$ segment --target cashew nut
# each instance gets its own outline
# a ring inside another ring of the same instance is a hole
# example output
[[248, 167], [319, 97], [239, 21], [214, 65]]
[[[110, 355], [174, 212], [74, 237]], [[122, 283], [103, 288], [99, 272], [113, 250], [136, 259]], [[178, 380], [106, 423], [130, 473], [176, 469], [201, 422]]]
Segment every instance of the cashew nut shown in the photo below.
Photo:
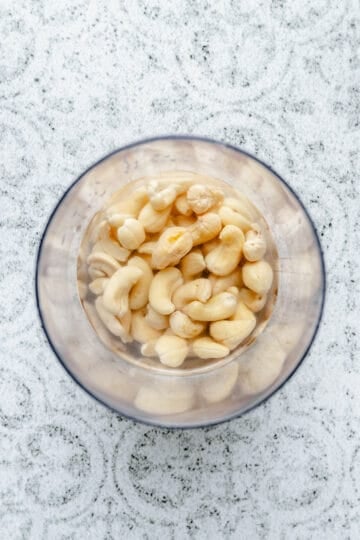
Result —
[[142, 273], [141, 277], [137, 281], [132, 288], [129, 295], [129, 304], [131, 310], [136, 310], [142, 308], [147, 304], [148, 300], [150, 287], [153, 277], [153, 273], [150, 266], [142, 257], [135, 256], [130, 259], [128, 263], [128, 267], [134, 267], [140, 269]]
[[178, 212], [182, 215], [188, 217], [192, 215], [192, 209], [189, 204], [187, 198], [186, 194], [183, 194], [178, 197], [177, 198], [175, 202], [175, 207]]
[[200, 278], [189, 282], [182, 285], [176, 289], [172, 297], [172, 301], [178, 310], [183, 308], [184, 306], [192, 301], [197, 300], [201, 302], [206, 302], [210, 298], [212, 290], [211, 284], [209, 280], [205, 278]]
[[139, 268], [127, 266], [117, 270], [109, 280], [105, 288], [103, 298], [104, 307], [111, 313], [121, 318], [129, 310], [129, 293], [131, 289], [138, 281], [142, 277], [143, 273]]
[[210, 298], [205, 304], [198, 301], [194, 301], [186, 305], [183, 310], [188, 316], [197, 321], [221, 321], [230, 317], [235, 313], [237, 302], [236, 297], [232, 294], [228, 292], [222, 292]]
[[242, 249], [244, 241], [244, 235], [241, 229], [233, 225], [226, 225], [221, 232], [219, 236], [220, 241], [220, 245], [206, 255], [205, 260], [208, 270], [213, 273], [220, 276], [225, 276], [235, 270], [241, 260], [242, 254]]
[[[112, 256], [105, 253], [95, 252], [96, 253], [91, 253], [87, 259], [87, 263], [94, 269], [98, 270], [108, 276], [112, 276], [120, 267], [120, 265], [117, 260], [112, 257]], [[91, 275], [92, 280], [96, 277], [102, 277], [102, 275], [95, 275], [94, 277]]]
[[124, 224], [118, 228], [117, 233], [117, 237], [122, 246], [130, 250], [137, 249], [145, 240], [145, 233], [144, 228], [138, 220], [133, 218], [130, 218], [125, 220]]
[[151, 327], [146, 320], [144, 314], [143, 310], [140, 310], [132, 312], [131, 329], [131, 334], [134, 339], [140, 343], [146, 343], [153, 340], [160, 338], [161, 332]]
[[201, 184], [194, 184], [187, 190], [187, 201], [190, 208], [197, 214], [203, 214], [216, 205], [222, 202], [223, 198], [223, 193], [218, 189]]
[[148, 191], [150, 198], [150, 202], [153, 208], [157, 211], [161, 211], [169, 207], [175, 200], [177, 196], [177, 190], [175, 186], [171, 185], [162, 189], [160, 188], [159, 183], [155, 182], [149, 184]]
[[248, 231], [245, 236], [245, 240], [243, 248], [243, 252], [246, 259], [251, 262], [259, 261], [265, 255], [267, 246], [264, 237], [262, 236], [260, 228], [256, 227]]
[[214, 274], [209, 274], [209, 279], [212, 286], [212, 291], [213, 295], [214, 295], [229, 289], [229, 287], [235, 286], [239, 288], [243, 286], [242, 276], [242, 272], [240, 268], [238, 268], [226, 276], [220, 277]]
[[149, 294], [149, 303], [154, 310], [163, 315], [168, 315], [175, 311], [175, 306], [171, 300], [173, 293], [183, 282], [182, 273], [176, 268], [172, 267], [159, 271], [154, 277], [151, 284]]
[[111, 256], [119, 262], [126, 262], [130, 254], [130, 251], [119, 245], [119, 243], [109, 238], [108, 238], [97, 241], [92, 248], [92, 253], [99, 252], [104, 252]]
[[175, 335], [185, 339], [190, 339], [195, 337], [202, 333], [205, 328], [205, 324], [200, 322], [195, 322], [190, 319], [187, 315], [180, 311], [174, 311], [170, 316], [169, 320], [171, 328]]
[[223, 358], [229, 354], [229, 349], [225, 345], [218, 343], [209, 337], [202, 337], [193, 341], [192, 345], [192, 349], [195, 355], [202, 359], [206, 359]]
[[108, 222], [111, 226], [116, 228], [117, 229], [123, 225], [127, 219], [135, 219], [134, 215], [123, 213], [115, 213], [117, 214], [113, 214], [108, 217]]
[[191, 233], [193, 238], [193, 245], [195, 246], [209, 241], [216, 237], [219, 233], [221, 229], [221, 219], [217, 214], [213, 213], [206, 213], [206, 214], [199, 216], [197, 220], [193, 225], [188, 228]]
[[152, 255], [153, 252], [157, 244], [157, 242], [155, 241], [147, 241], [149, 242], [145, 242], [138, 247], [137, 251], [141, 254]]
[[142, 224], [146, 232], [151, 233], [155, 233], [161, 231], [164, 227], [168, 219], [171, 210], [171, 206], [161, 211], [156, 211], [153, 207], [149, 201], [142, 209], [138, 217], [139, 222]]
[[134, 402], [135, 406], [139, 409], [151, 415], [156, 415], [179, 414], [192, 408], [193, 402], [193, 389], [187, 384], [182, 384], [179, 381], [167, 380], [158, 385], [157, 383], [156, 387], [145, 386], [140, 388]]
[[237, 193], [237, 197], [228, 197], [224, 199], [224, 205], [230, 208], [236, 212], [240, 214], [250, 222], [255, 221], [257, 217], [256, 210], [252, 203], [251, 203], [249, 199], [240, 193]]
[[155, 350], [159, 357], [161, 363], [170, 367], [179, 367], [184, 361], [188, 353], [189, 349], [187, 341], [181, 337], [168, 335], [162, 335], [157, 341], [155, 345]]
[[145, 318], [149, 325], [153, 328], [157, 330], [163, 330], [169, 327], [169, 318], [167, 315], [163, 315], [155, 311], [150, 304], [148, 304]]
[[178, 227], [170, 227], [162, 233], [152, 254], [152, 268], [163, 269], [170, 265], [173, 266], [179, 263], [179, 261], [192, 249], [192, 235], [188, 232], [186, 228]]
[[242, 275], [244, 283], [246, 287], [257, 293], [261, 295], [266, 294], [269, 290], [272, 284], [273, 280], [273, 271], [270, 265], [266, 261], [262, 260], [255, 262], [246, 262], [242, 269]]
[[233, 210], [227, 206], [222, 206], [218, 212], [222, 222], [224, 226], [230, 225], [235, 226], [239, 228], [245, 232], [251, 229], [251, 222], [246, 219], [243, 215]]
[[231, 320], [219, 320], [210, 325], [210, 334], [213, 339], [222, 343], [228, 347], [231, 350], [238, 346], [254, 330], [256, 323], [256, 318], [252, 312], [243, 304], [241, 302], [237, 305], [233, 319]]
[[189, 253], [181, 260], [180, 264], [180, 268], [185, 280], [189, 280], [193, 278], [202, 272], [206, 267], [205, 261], [202, 253], [200, 249], [194, 249]]
[[[120, 337], [123, 342], [127, 343], [132, 341], [132, 338], [125, 327], [126, 326], [122, 323], [122, 319], [117, 317], [108, 311], [104, 305], [102, 296], [98, 296], [95, 302], [95, 307], [99, 316], [99, 317], [108, 330], [114, 335]], [[128, 316], [125, 319], [125, 324], [128, 325]]]
[[244, 287], [240, 289], [239, 298], [249, 309], [255, 313], [261, 311], [265, 305], [267, 298], [266, 294], [261, 295]]
[[225, 399], [230, 395], [236, 384], [239, 372], [238, 365], [234, 362], [232, 362], [227, 365], [217, 370], [200, 386], [200, 392], [207, 402], [212, 403], [216, 403]]
[[109, 280], [109, 278], [103, 277], [99, 277], [101, 278], [96, 278], [96, 279], [89, 283], [89, 288], [92, 293], [96, 295], [101, 295], [104, 291], [105, 287]]

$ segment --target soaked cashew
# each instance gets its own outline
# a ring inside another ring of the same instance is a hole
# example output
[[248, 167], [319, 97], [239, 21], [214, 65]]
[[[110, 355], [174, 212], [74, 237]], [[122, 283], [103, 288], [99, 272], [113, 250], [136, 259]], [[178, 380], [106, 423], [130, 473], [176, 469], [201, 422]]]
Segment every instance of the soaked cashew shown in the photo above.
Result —
[[193, 240], [193, 245], [196, 246], [202, 244], [211, 240], [216, 237], [219, 233], [221, 229], [221, 219], [217, 214], [213, 213], [206, 213], [206, 214], [199, 216], [197, 220], [193, 225], [189, 227], [189, 231], [191, 232]]
[[224, 345], [219, 343], [215, 341], [209, 337], [202, 337], [193, 341], [192, 345], [192, 349], [195, 355], [199, 357], [199, 358], [208, 359], [223, 358], [229, 354], [229, 348]]
[[[99, 317], [108, 330], [114, 335], [120, 337], [124, 343], [128, 343], [132, 341], [132, 338], [129, 334], [125, 327], [122, 323], [121, 319], [115, 316], [106, 309], [104, 305], [102, 296], [98, 296], [95, 302], [95, 307], [99, 316]], [[129, 320], [125, 319], [126, 324]]]
[[141, 345], [141, 346], [140, 350], [142, 355], [146, 357], [156, 357], [157, 355], [156, 351], [155, 350], [155, 345], [157, 341], [157, 339], [153, 339]]
[[250, 310], [245, 305], [240, 302], [236, 308], [236, 311], [232, 320], [220, 320], [211, 324], [210, 327], [210, 334], [212, 338], [224, 344], [231, 350], [238, 346], [246, 338], [247, 338], [254, 329], [256, 324], [256, 318]]
[[223, 198], [223, 193], [218, 189], [201, 184], [194, 184], [187, 190], [187, 201], [190, 208], [197, 214], [203, 214], [212, 208], [216, 205], [222, 202]]
[[207, 402], [212, 403], [216, 403], [222, 401], [230, 395], [236, 384], [239, 372], [238, 364], [232, 362], [213, 373], [211, 377], [209, 377], [206, 383], [202, 383], [200, 387], [200, 392]]
[[137, 219], [131, 218], [125, 220], [124, 224], [118, 228], [117, 233], [117, 237], [122, 246], [130, 250], [137, 249], [145, 240], [145, 233], [144, 228], [140, 222]]
[[154, 310], [150, 304], [147, 305], [147, 310], [145, 318], [150, 326], [157, 330], [164, 330], [168, 328], [169, 326], [169, 316], [165, 315], [163, 315]]
[[221, 321], [230, 317], [235, 313], [237, 302], [236, 297], [232, 294], [228, 292], [222, 292], [210, 298], [205, 304], [198, 301], [194, 301], [184, 306], [183, 310], [188, 316], [197, 321]]
[[214, 274], [209, 274], [209, 279], [212, 286], [212, 291], [213, 295], [214, 295], [227, 290], [231, 287], [234, 286], [241, 288], [243, 284], [242, 277], [242, 273], [240, 268], [238, 268], [226, 276], [220, 277]]
[[169, 207], [175, 200], [177, 196], [177, 190], [175, 186], [169, 186], [162, 189], [154, 183], [151, 187], [150, 185], [148, 191], [150, 198], [150, 202], [153, 208], [157, 211], [161, 211]]
[[163, 315], [168, 315], [175, 311], [175, 306], [171, 300], [173, 293], [183, 282], [181, 271], [176, 268], [171, 267], [159, 271], [154, 277], [151, 284], [149, 294], [149, 303], [154, 310]]
[[182, 194], [176, 199], [175, 203], [175, 207], [178, 212], [182, 215], [187, 217], [191, 216], [193, 212], [192, 209], [189, 204], [186, 194]]
[[251, 222], [246, 219], [243, 215], [233, 210], [227, 206], [222, 206], [219, 210], [219, 215], [224, 226], [230, 225], [235, 226], [239, 228], [245, 232], [251, 229]]
[[105, 287], [109, 280], [109, 278], [103, 277], [104, 278], [100, 277], [101, 278], [97, 278], [91, 282], [90, 281], [89, 288], [90, 290], [93, 294], [98, 295], [102, 294], [104, 291]]
[[260, 228], [256, 227], [248, 231], [245, 236], [245, 240], [243, 248], [243, 252], [245, 257], [248, 261], [253, 262], [258, 261], [263, 258], [266, 252], [266, 242], [263, 236], [262, 236]]
[[155, 350], [159, 357], [161, 363], [168, 366], [173, 368], [178, 367], [183, 363], [189, 351], [189, 346], [186, 340], [177, 336], [163, 335], [158, 340], [155, 345]]
[[190, 319], [187, 315], [180, 311], [176, 311], [171, 314], [169, 319], [170, 327], [174, 334], [182, 338], [189, 339], [193, 338], [197, 336], [203, 332], [205, 328], [205, 324], [200, 322], [195, 322]]
[[200, 249], [194, 249], [189, 253], [181, 260], [180, 265], [180, 269], [183, 275], [185, 280], [189, 280], [192, 279], [203, 271], [206, 267], [205, 260], [203, 255]]
[[169, 266], [173, 266], [179, 263], [179, 261], [192, 249], [192, 235], [188, 232], [186, 228], [178, 227], [170, 227], [162, 233], [152, 254], [152, 267], [158, 269], [163, 269]]
[[[120, 267], [119, 262], [111, 256], [105, 253], [95, 252], [96, 253], [91, 253], [87, 259], [87, 263], [95, 270], [102, 272], [107, 276], [112, 276]], [[96, 277], [102, 277], [102, 274], [98, 275], [94, 274], [90, 276], [94, 279]]]
[[138, 247], [137, 251], [141, 254], [152, 255], [153, 252], [157, 244], [157, 242], [155, 241], [147, 241], [149, 242], [145, 242]]
[[117, 270], [109, 280], [105, 288], [103, 298], [104, 307], [111, 313], [121, 318], [129, 310], [129, 293], [131, 289], [143, 275], [143, 271], [134, 266], [132, 267], [127, 266]]
[[197, 300], [201, 302], [206, 302], [210, 298], [212, 290], [211, 284], [209, 280], [205, 278], [200, 278], [189, 282], [182, 285], [176, 289], [172, 297], [172, 301], [178, 310], [183, 308], [184, 306], [192, 301]]
[[92, 253], [99, 252], [104, 252], [111, 256], [119, 262], [123, 263], [127, 261], [131, 252], [127, 249], [119, 245], [119, 243], [109, 238], [106, 238], [95, 243], [92, 250]]
[[171, 209], [171, 206], [161, 211], [156, 211], [150, 203], [147, 203], [142, 209], [138, 217], [139, 222], [142, 224], [146, 232], [151, 233], [155, 233], [161, 231], [164, 227], [169, 217]]
[[262, 295], [267, 293], [271, 287], [273, 280], [273, 271], [270, 265], [266, 261], [262, 260], [255, 262], [249, 262], [245, 263], [242, 269], [242, 275], [245, 286], [258, 294]]
[[135, 219], [134, 215], [122, 213], [116, 213], [108, 217], [108, 222], [111, 226], [116, 228], [116, 229], [120, 227], [124, 224], [127, 219]]
[[134, 256], [129, 260], [128, 265], [130, 267], [136, 267], [142, 271], [142, 275], [137, 281], [132, 288], [129, 295], [129, 305], [131, 310], [136, 310], [145, 307], [148, 301], [150, 287], [153, 277], [153, 273], [150, 266], [142, 257]]
[[261, 295], [244, 287], [240, 289], [239, 298], [249, 309], [255, 313], [261, 311], [265, 305], [267, 298], [266, 294]]
[[220, 245], [206, 255], [205, 260], [208, 270], [213, 273], [220, 276], [225, 276], [235, 270], [241, 260], [242, 254], [242, 249], [244, 241], [244, 235], [241, 229], [233, 225], [228, 225], [224, 227], [219, 236], [220, 241]]
[[151, 327], [146, 320], [145, 315], [143, 310], [139, 310], [132, 313], [131, 326], [131, 334], [133, 338], [140, 343], [146, 343], [153, 340], [160, 338], [162, 334], [161, 332]]
[[256, 221], [256, 210], [252, 204], [249, 199], [240, 193], [238, 193], [236, 198], [234, 197], [228, 197], [224, 199], [224, 205], [230, 208], [236, 212], [240, 214], [250, 222]]

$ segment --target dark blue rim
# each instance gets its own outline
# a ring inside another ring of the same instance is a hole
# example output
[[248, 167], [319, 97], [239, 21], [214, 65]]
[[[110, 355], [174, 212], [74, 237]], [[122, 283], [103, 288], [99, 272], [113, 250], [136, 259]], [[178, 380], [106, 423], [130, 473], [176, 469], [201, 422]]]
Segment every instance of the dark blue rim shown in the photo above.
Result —
[[[303, 362], [311, 347], [317, 334], [322, 318], [324, 309], [326, 289], [326, 275], [324, 257], [319, 237], [313, 221], [309, 213], [296, 192], [287, 182], [268, 165], [264, 162], [250, 153], [227, 143], [222, 142], [209, 138], [200, 136], [178, 135], [166, 135], [141, 140], [137, 141], [115, 150], [100, 159], [85, 170], [65, 191], [54, 208], [49, 217], [40, 240], [36, 258], [35, 281], [35, 289], [36, 303], [41, 325], [51, 349], [65, 370], [70, 376], [80, 387], [84, 391], [102, 405], [113, 411], [117, 414], [131, 420], [153, 427], [161, 429], [189, 429], [206, 428], [218, 425], [240, 417], [256, 408], [267, 401], [285, 385], [294, 374]], [[244, 155], [252, 159], [260, 164], [270, 171], [292, 194], [296, 199], [307, 217], [312, 228], [320, 254], [322, 278], [322, 296], [320, 310], [318, 320], [312, 336], [306, 349], [303, 355], [283, 382], [268, 395], [258, 402], [252, 405], [240, 413], [235, 413], [228, 417], [221, 420], [217, 420], [206, 424], [197, 424], [189, 426], [183, 425], [172, 426], [149, 421], [135, 416], [131, 416], [119, 411], [96, 396], [79, 381], [66, 365], [52, 342], [47, 330], [41, 310], [39, 298], [38, 280], [39, 262], [41, 255], [43, 242], [53, 217], [64, 199], [74, 186], [91, 170], [109, 158], [118, 153], [135, 147], [162, 140], [179, 140], [198, 141], [221, 146]]]

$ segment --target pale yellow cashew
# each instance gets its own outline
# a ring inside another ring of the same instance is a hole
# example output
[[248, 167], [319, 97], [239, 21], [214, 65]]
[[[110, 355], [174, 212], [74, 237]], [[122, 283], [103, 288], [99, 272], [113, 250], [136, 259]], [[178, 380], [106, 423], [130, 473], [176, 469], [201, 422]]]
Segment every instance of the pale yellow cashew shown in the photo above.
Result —
[[264, 257], [267, 248], [265, 240], [261, 233], [260, 227], [256, 227], [248, 231], [245, 236], [245, 240], [243, 248], [243, 252], [245, 257], [248, 261], [253, 262], [258, 261]]
[[174, 205], [176, 209], [181, 215], [186, 216], [188, 217], [192, 215], [193, 211], [188, 202], [186, 194], [181, 194], [175, 201], [175, 205]]
[[146, 232], [151, 233], [155, 233], [161, 231], [164, 227], [169, 217], [171, 209], [171, 206], [161, 211], [156, 211], [151, 204], [152, 203], [147, 203], [142, 209], [138, 217], [138, 219], [143, 226]]
[[205, 359], [210, 359], [223, 358], [229, 354], [229, 350], [226, 346], [215, 341], [209, 337], [201, 337], [194, 340], [192, 344], [192, 349], [195, 355], [200, 358]]
[[169, 266], [173, 266], [179, 263], [179, 261], [192, 249], [192, 235], [188, 232], [186, 228], [178, 227], [170, 227], [162, 233], [152, 254], [152, 267], [158, 269], [163, 269]]
[[205, 260], [203, 255], [200, 249], [194, 249], [184, 257], [180, 262], [180, 269], [183, 275], [185, 280], [189, 280], [192, 279], [203, 271], [206, 267]]
[[186, 195], [188, 204], [191, 209], [197, 214], [203, 214], [212, 208], [216, 205], [222, 202], [223, 198], [223, 193], [218, 189], [201, 184], [193, 184], [188, 190]]
[[217, 214], [213, 213], [206, 213], [198, 217], [197, 221], [191, 226], [189, 228], [193, 238], [193, 245], [196, 246], [202, 244], [211, 240], [217, 236], [221, 230], [221, 219]]
[[153, 252], [157, 244], [157, 241], [147, 241], [140, 245], [137, 250], [140, 254], [152, 255]]
[[230, 395], [234, 388], [238, 379], [239, 369], [236, 363], [233, 362], [215, 371], [200, 387], [200, 392], [207, 402], [212, 403], [216, 403], [225, 399]]
[[194, 393], [192, 388], [187, 384], [181, 384], [180, 381], [167, 380], [154, 386], [147, 386], [141, 387], [136, 396], [134, 403], [138, 409], [152, 415], [156, 415], [179, 414], [188, 410], [192, 407], [194, 399]]
[[[91, 253], [87, 259], [87, 263], [94, 269], [96, 269], [103, 273], [107, 276], [112, 276], [120, 267], [119, 262], [110, 255], [106, 253], [96, 252], [95, 253]], [[102, 277], [101, 275], [97, 275], [94, 277]], [[94, 279], [92, 275], [92, 279]]]
[[111, 313], [121, 318], [125, 315], [129, 308], [129, 293], [131, 289], [139, 280], [143, 275], [143, 271], [134, 266], [132, 267], [127, 266], [117, 270], [109, 280], [105, 288], [103, 298], [104, 307]]
[[154, 277], [151, 284], [149, 294], [149, 303], [154, 310], [163, 315], [168, 315], [175, 311], [175, 306], [171, 300], [173, 294], [177, 287], [183, 284], [183, 280], [181, 272], [176, 268], [171, 267], [159, 271]]
[[158, 340], [155, 345], [155, 350], [159, 358], [161, 363], [170, 367], [176, 368], [182, 365], [189, 351], [189, 346], [186, 340], [177, 336], [163, 335]]
[[143, 310], [132, 311], [131, 328], [131, 334], [134, 339], [140, 343], [144, 344], [153, 340], [157, 340], [162, 334], [161, 332], [151, 327], [146, 320], [144, 314]]
[[220, 245], [206, 255], [205, 260], [208, 270], [213, 273], [220, 276], [225, 276], [234, 271], [237, 266], [238, 266], [242, 256], [242, 249], [244, 241], [244, 235], [241, 229], [233, 225], [228, 225], [224, 227], [219, 236], [220, 241]]
[[261, 295], [244, 287], [240, 289], [239, 298], [249, 309], [255, 313], [261, 311], [265, 305], [267, 298], [266, 294]]
[[89, 289], [93, 294], [98, 295], [102, 294], [104, 291], [105, 287], [109, 280], [110, 279], [105, 277], [101, 277], [96, 279], [89, 283]]
[[117, 237], [122, 246], [129, 250], [133, 250], [138, 248], [145, 240], [145, 233], [143, 225], [136, 219], [130, 218], [126, 219], [123, 225], [117, 229]]
[[206, 302], [210, 298], [212, 291], [211, 283], [208, 279], [204, 278], [199, 278], [184, 284], [176, 289], [172, 297], [172, 301], [178, 310], [183, 308], [187, 304], [195, 300], [202, 302]]
[[235, 313], [237, 302], [236, 297], [232, 294], [228, 292], [222, 292], [210, 298], [205, 304], [198, 301], [194, 301], [184, 306], [183, 310], [188, 316], [197, 321], [221, 321], [230, 317]]
[[273, 271], [269, 263], [263, 260], [255, 262], [249, 262], [245, 263], [242, 269], [242, 275], [245, 286], [258, 294], [263, 295], [267, 293], [271, 287], [273, 280]]
[[160, 314], [153, 309], [150, 304], [148, 304], [145, 318], [150, 326], [158, 330], [164, 330], [168, 328], [169, 326], [169, 316]]
[[99, 252], [104, 252], [112, 257], [121, 263], [126, 262], [131, 252], [123, 247], [119, 245], [119, 243], [109, 238], [105, 238], [107, 239], [100, 240], [95, 243], [92, 249], [92, 253]]
[[128, 267], [136, 267], [142, 271], [142, 275], [134, 285], [131, 290], [129, 294], [129, 305], [131, 310], [137, 310], [145, 307], [148, 301], [150, 288], [153, 277], [153, 273], [150, 266], [143, 258], [138, 256], [135, 256], [130, 259], [128, 263]]
[[214, 295], [227, 290], [231, 287], [234, 286], [241, 288], [243, 284], [242, 277], [242, 273], [241, 268], [236, 268], [235, 270], [226, 276], [220, 277], [214, 274], [209, 274], [209, 279], [212, 286], [212, 294]]
[[256, 209], [249, 200], [249, 199], [242, 194], [238, 193], [236, 198], [234, 197], [228, 197], [224, 199], [224, 205], [230, 208], [241, 215], [250, 222], [256, 221], [257, 216]]
[[150, 202], [153, 208], [157, 211], [161, 211], [169, 207], [175, 200], [177, 196], [177, 190], [174, 185], [166, 187], [162, 189], [158, 186], [152, 185], [154, 186], [149, 186], [148, 191], [150, 199]]
[[219, 209], [218, 213], [221, 219], [221, 221], [224, 226], [230, 225], [235, 226], [239, 228], [245, 232], [251, 229], [251, 222], [246, 219], [243, 215], [233, 210], [227, 206], [223, 206]]
[[134, 215], [123, 213], [116, 213], [108, 217], [108, 223], [113, 227], [118, 228], [124, 225], [125, 221], [128, 219], [135, 219]]
[[242, 303], [240, 302], [237, 306], [232, 320], [219, 320], [211, 324], [209, 330], [211, 337], [217, 341], [222, 343], [231, 350], [236, 347], [249, 336], [256, 326], [256, 318], [252, 312]]
[[203, 332], [205, 328], [205, 323], [192, 321], [187, 315], [180, 311], [175, 311], [169, 316], [170, 327], [174, 334], [182, 338], [187, 339], [191, 339], [197, 336]]
[[146, 357], [156, 357], [157, 355], [156, 351], [155, 350], [155, 345], [157, 341], [157, 339], [153, 339], [149, 341], [141, 345], [141, 346], [140, 350], [142, 355]]
[[[95, 302], [95, 307], [99, 316], [99, 317], [108, 330], [114, 335], [121, 338], [124, 343], [128, 343], [132, 341], [132, 337], [130, 336], [121, 319], [115, 316], [106, 309], [104, 305], [102, 296], [98, 296]], [[126, 326], [128, 326], [128, 316], [125, 320]]]

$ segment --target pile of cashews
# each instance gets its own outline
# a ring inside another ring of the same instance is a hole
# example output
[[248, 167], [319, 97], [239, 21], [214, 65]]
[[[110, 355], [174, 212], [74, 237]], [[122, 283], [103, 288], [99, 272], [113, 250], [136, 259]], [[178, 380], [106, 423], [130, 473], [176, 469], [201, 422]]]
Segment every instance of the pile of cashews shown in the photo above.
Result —
[[209, 182], [183, 179], [179, 176], [176, 181], [150, 180], [135, 188], [125, 199], [121, 190], [114, 195], [93, 226], [91, 251], [87, 258], [88, 288], [91, 293], [98, 317], [109, 332], [124, 343], [139, 342], [142, 356], [158, 358], [163, 365], [173, 368], [181, 367], [186, 358], [215, 359], [223, 358], [250, 336], [256, 327], [257, 315], [264, 307], [273, 282], [273, 269], [265, 259], [267, 247], [259, 220], [259, 213], [246, 197], [239, 193], [228, 197], [221, 188]]

